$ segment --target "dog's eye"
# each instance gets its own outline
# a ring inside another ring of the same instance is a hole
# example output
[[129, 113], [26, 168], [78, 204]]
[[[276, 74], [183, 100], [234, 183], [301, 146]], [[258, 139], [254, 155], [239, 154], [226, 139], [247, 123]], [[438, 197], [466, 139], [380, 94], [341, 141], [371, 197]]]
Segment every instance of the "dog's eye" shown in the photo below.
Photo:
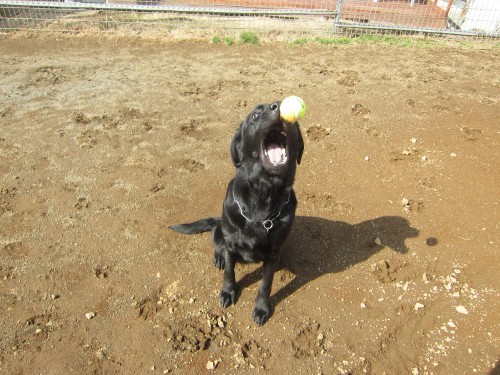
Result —
[[252, 119], [255, 120], [259, 118], [260, 114], [258, 112], [254, 112], [252, 115]]

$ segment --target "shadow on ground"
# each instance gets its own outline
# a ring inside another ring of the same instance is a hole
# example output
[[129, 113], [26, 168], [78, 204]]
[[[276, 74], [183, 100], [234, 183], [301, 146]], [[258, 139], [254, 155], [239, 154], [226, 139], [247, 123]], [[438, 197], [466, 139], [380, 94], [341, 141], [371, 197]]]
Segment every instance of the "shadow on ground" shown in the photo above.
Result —
[[[281, 268], [289, 270], [296, 277], [272, 296], [272, 303], [274, 307], [296, 291], [315, 279], [324, 275], [340, 272], [364, 261], [386, 246], [398, 253], [407, 253], [408, 249], [405, 244], [406, 239], [417, 237], [419, 233], [418, 229], [413, 228], [405, 218], [394, 216], [386, 216], [366, 221], [353, 225], [339, 221], [333, 221], [316, 217], [297, 216], [292, 230], [282, 251]], [[261, 279], [261, 270], [259, 269], [246, 275], [238, 282], [239, 290], [243, 289]]]

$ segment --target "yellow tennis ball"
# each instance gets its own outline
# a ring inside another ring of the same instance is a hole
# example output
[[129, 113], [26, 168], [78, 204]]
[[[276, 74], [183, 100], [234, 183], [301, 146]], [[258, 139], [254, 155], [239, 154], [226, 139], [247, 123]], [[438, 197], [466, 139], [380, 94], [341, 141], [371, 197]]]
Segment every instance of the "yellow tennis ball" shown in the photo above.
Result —
[[290, 123], [293, 123], [303, 118], [305, 114], [306, 108], [304, 101], [300, 97], [296, 96], [289, 96], [284, 99], [281, 103], [280, 108], [280, 115], [283, 120]]

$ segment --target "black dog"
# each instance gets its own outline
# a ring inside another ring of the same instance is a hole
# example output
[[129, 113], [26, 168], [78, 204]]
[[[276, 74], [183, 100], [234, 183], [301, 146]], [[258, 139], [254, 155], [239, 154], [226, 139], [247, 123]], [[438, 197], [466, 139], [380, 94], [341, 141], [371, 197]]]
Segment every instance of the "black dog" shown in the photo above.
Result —
[[241, 124], [231, 143], [231, 157], [236, 170], [236, 175], [229, 183], [223, 207], [222, 217], [204, 219], [188, 224], [177, 225], [169, 227], [178, 232], [188, 234], [198, 233], [211, 230], [215, 249], [214, 262], [219, 269], [224, 269], [224, 280], [219, 299], [224, 308], [236, 303], [236, 285], [234, 268], [237, 261], [246, 262], [263, 262], [263, 281], [258, 293], [253, 314], [254, 321], [261, 326], [267, 321], [271, 313], [270, 296], [273, 278], [279, 260], [280, 250], [291, 228], [295, 215], [297, 200], [292, 187], [296, 170], [296, 163], [300, 164], [304, 147], [302, 135], [298, 123], [287, 123], [280, 118], [280, 102], [269, 104], [262, 104], [256, 107]]

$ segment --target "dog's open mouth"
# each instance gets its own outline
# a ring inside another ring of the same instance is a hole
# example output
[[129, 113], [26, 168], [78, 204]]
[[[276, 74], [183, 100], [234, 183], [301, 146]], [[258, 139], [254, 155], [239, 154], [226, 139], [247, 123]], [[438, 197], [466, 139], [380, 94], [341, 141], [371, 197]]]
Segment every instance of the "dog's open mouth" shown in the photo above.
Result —
[[281, 127], [275, 127], [268, 131], [266, 135], [263, 144], [263, 150], [265, 158], [273, 165], [276, 166], [284, 164], [287, 162], [288, 155], [287, 152], [287, 135], [284, 129], [280, 126]]

